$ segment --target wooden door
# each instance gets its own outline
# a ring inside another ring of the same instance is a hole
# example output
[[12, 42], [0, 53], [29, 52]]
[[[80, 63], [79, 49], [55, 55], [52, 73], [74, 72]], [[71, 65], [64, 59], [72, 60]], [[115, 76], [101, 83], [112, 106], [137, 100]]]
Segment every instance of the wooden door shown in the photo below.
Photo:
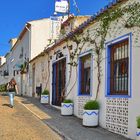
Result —
[[52, 90], [52, 94], [53, 92], [52, 97], [52, 104], [55, 105], [60, 106], [62, 101], [63, 101], [65, 93], [65, 87], [66, 79], [65, 81], [66, 77], [66, 60], [65, 58], [53, 64], [53, 71], [52, 75], [53, 73], [52, 79], [53, 77]]

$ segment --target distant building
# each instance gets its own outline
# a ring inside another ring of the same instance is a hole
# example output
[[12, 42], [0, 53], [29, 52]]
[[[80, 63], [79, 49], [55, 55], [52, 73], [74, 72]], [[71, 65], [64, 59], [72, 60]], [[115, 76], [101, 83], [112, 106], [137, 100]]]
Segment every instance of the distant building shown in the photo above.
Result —
[[[27, 22], [24, 27], [20, 34], [17, 38], [10, 39], [9, 43], [10, 43], [11, 48], [9, 53], [6, 54], [6, 64], [7, 70], [9, 74], [7, 82], [12, 78], [14, 77], [16, 80], [17, 84], [19, 88], [19, 93], [29, 95], [30, 93], [30, 88], [31, 86], [29, 80], [29, 61], [31, 60], [44, 50], [50, 43], [55, 41], [56, 40], [58, 36], [54, 34], [57, 32], [53, 32], [53, 37], [52, 34], [52, 23], [53, 25], [56, 24], [51, 22], [53, 21], [49, 18], [45, 18], [43, 19], [35, 20]], [[58, 17], [59, 21], [61, 21], [61, 18], [63, 17]], [[62, 19], [65, 20], [65, 19], [66, 18]]]
[[[101, 39], [98, 35], [98, 31], [100, 30], [100, 24], [102, 20], [103, 15], [112, 12], [121, 7], [122, 9], [126, 6], [131, 7], [135, 1], [127, 0], [117, 0], [119, 1], [114, 1], [95, 15], [91, 17], [85, 22], [83, 20], [83, 23], [73, 30], [71, 28], [73, 24], [69, 24], [72, 22], [73, 18], [67, 20], [64, 25], [61, 29], [61, 35], [59, 39], [36, 57], [30, 61], [31, 70], [31, 74], [32, 92], [37, 96], [38, 87], [42, 88], [42, 92], [45, 88], [49, 89], [50, 95], [50, 104], [59, 108], [65, 97], [74, 101], [74, 115], [82, 119], [83, 113], [83, 109], [86, 102], [97, 99], [100, 105], [99, 114], [99, 125], [104, 128], [108, 129], [110, 131], [124, 136], [132, 139], [136, 139], [136, 131], [137, 127], [136, 120], [139, 115], [140, 117], [140, 111], [137, 106], [140, 106], [140, 102], [139, 85], [140, 81], [139, 74], [140, 67], [139, 63], [140, 57], [139, 53], [140, 51], [140, 47], [138, 47], [140, 43], [139, 34], [139, 26], [129, 28], [123, 25], [127, 22], [124, 22], [128, 15], [124, 14], [123, 18], [114, 19], [109, 26], [109, 30], [106, 35], [103, 43], [103, 47], [102, 52], [99, 56], [103, 59], [96, 60], [99, 58], [97, 56], [98, 50], [95, 54], [96, 48], [100, 45]], [[72, 56], [76, 63], [75, 66], [71, 66], [72, 60]], [[85, 44], [80, 41], [83, 37], [87, 37], [87, 39], [85, 38]], [[99, 80], [101, 81], [98, 95], [97, 92]], [[100, 71], [97, 66], [99, 61], [101, 62]], [[76, 37], [80, 39], [75, 42], [72, 37]], [[89, 114], [86, 115], [97, 115], [93, 113]], [[101, 75], [100, 80], [99, 77], [99, 71]], [[88, 40], [88, 36], [92, 40]], [[45, 76], [46, 80], [43, 80]], [[96, 42], [94, 42], [96, 38]]]
[[[57, 55], [57, 50], [59, 53], [59, 46], [54, 52], [52, 51], [48, 53], [45, 53], [45, 50], [38, 55], [30, 61], [30, 66], [29, 73], [30, 81], [29, 79], [32, 88], [29, 90], [31, 90], [30, 93], [32, 93], [33, 96], [37, 97], [37, 96], [39, 97], [40, 95], [37, 90], [37, 89], [41, 89], [39, 90], [42, 91], [46, 88], [51, 91], [50, 81], [51, 79], [52, 74], [51, 72], [52, 70], [50, 57], [54, 58], [56, 53]], [[60, 35], [58, 39], [53, 43], [49, 45], [47, 45], [46, 49], [51, 48], [54, 44], [58, 42], [67, 36], [69, 32], [71, 32], [75, 30], [78, 26], [89, 18], [89, 16], [75, 16], [71, 15], [68, 19], [63, 22], [62, 22], [61, 26]], [[66, 50], [65, 48], [64, 50]]]
[[0, 64], [1, 66], [4, 62], [5, 63], [6, 60], [4, 56], [0, 56]]

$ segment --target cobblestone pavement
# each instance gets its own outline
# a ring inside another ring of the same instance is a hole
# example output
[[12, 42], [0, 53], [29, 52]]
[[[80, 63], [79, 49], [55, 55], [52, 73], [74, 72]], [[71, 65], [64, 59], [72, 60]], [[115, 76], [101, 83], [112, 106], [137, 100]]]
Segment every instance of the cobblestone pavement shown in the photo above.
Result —
[[34, 98], [28, 97], [16, 97], [16, 100], [21, 104], [27, 108], [29, 110], [35, 115], [39, 118], [43, 120], [43, 122], [47, 124], [50, 127], [57, 132], [62, 135], [65, 140], [131, 140], [124, 137], [110, 132], [100, 127], [95, 128], [83, 127], [82, 124], [82, 120], [77, 118], [78, 117], [70, 116], [61, 116], [60, 112], [61, 111], [49, 105], [44, 105], [40, 104], [39, 100]]
[[[14, 108], [10, 108], [9, 105], [8, 96], [1, 96], [0, 94], [0, 140], [61, 140], [62, 138], [56, 133], [51, 129], [44, 123], [31, 112], [25, 107], [16, 101], [15, 104]], [[45, 114], [40, 114], [43, 115]]]

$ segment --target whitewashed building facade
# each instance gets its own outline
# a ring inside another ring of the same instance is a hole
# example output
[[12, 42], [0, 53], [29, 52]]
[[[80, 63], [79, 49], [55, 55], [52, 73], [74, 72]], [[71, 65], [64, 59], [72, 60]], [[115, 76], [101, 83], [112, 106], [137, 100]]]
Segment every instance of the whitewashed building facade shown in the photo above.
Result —
[[[9, 42], [11, 47], [10, 51], [6, 56], [6, 62], [7, 70], [9, 74], [7, 81], [5, 81], [5, 83], [9, 82], [11, 79], [12, 78], [14, 77], [18, 85], [19, 91], [19, 93], [24, 95], [28, 95], [32, 96], [32, 94], [30, 94], [31, 85], [31, 81], [28, 80], [32, 78], [29, 77], [29, 61], [35, 57], [41, 52], [42, 52], [49, 43], [53, 40], [51, 34], [51, 22], [50, 18], [44, 18], [46, 19], [42, 19], [28, 22], [27, 23], [21, 32], [18, 38], [11, 39]], [[25, 68], [23, 72], [21, 72], [21, 66]]]
[[[133, 139], [135, 139], [136, 135], [136, 118], [140, 115], [140, 111], [136, 109], [140, 106], [139, 97], [139, 86], [138, 84], [140, 81], [138, 77], [139, 73], [139, 67], [138, 63], [140, 55], [139, 56], [140, 46], [139, 48], [140, 41], [138, 36], [139, 34], [139, 27], [128, 28], [124, 26], [123, 18], [119, 18], [115, 20], [110, 24], [109, 31], [106, 35], [105, 39], [104, 48], [102, 52], [102, 56], [101, 69], [101, 82], [99, 92], [97, 99], [100, 103], [99, 120], [99, 125], [111, 131]], [[82, 43], [77, 47], [76, 42], [71, 38], [76, 34], [81, 38], [85, 37], [88, 35], [94, 38], [91, 34], [93, 35], [100, 24], [100, 15], [108, 9], [115, 9], [115, 7], [119, 6], [123, 7], [127, 5], [132, 5], [135, 1], [124, 0], [122, 1], [118, 1], [111, 4], [97, 15], [92, 17], [82, 24], [75, 30], [63, 38], [62, 38], [55, 44], [51, 47], [47, 49], [43, 52], [43, 55], [49, 55], [47, 58], [42, 56], [31, 62], [32, 64], [43, 59], [49, 62], [50, 80], [48, 89], [50, 90], [50, 104], [55, 106], [59, 106], [65, 97], [74, 100], [74, 113], [77, 117], [82, 118], [83, 110], [83, 106], [87, 101], [96, 99], [96, 93], [98, 85], [98, 72], [96, 59], [97, 57], [94, 51], [95, 45], [94, 43], [90, 43], [87, 41], [79, 52], [81, 54], [75, 54], [76, 57], [73, 59], [77, 60], [77, 66], [73, 67], [70, 66], [71, 60], [71, 52], [75, 53]], [[96, 42], [100, 43], [100, 39]], [[68, 25], [67, 28], [71, 28]]]
[[[16, 60], [11, 67], [15, 67], [18, 61], [19, 60], [16, 52], [16, 48], [21, 49], [24, 44], [25, 46], [23, 52], [23, 62], [28, 59], [29, 65], [28, 73], [22, 75], [21, 79], [25, 79], [21, 82], [21, 93], [31, 96], [36, 96], [45, 89], [50, 90], [50, 104], [56, 106], [60, 107], [61, 103], [65, 97], [74, 101], [74, 115], [82, 119], [83, 107], [87, 101], [96, 99], [96, 95], [100, 104], [99, 117], [99, 125], [111, 131], [129, 138], [135, 139], [136, 135], [136, 119], [140, 114], [140, 110], [137, 109], [140, 105], [139, 98], [139, 82], [140, 84], [139, 71], [140, 67], [139, 63], [140, 57], [139, 53], [140, 49], [139, 45], [140, 43], [139, 35], [140, 31], [139, 27], [126, 28], [123, 18], [128, 18], [127, 17], [127, 13], [124, 17], [112, 21], [110, 25], [104, 41], [104, 47], [101, 54], [102, 59], [100, 68], [101, 74], [100, 80], [101, 82], [98, 97], [97, 92], [99, 80], [99, 70], [97, 66], [97, 54], [95, 52], [96, 44], [100, 43], [101, 39], [97, 37], [97, 43], [94, 42], [97, 29], [100, 26], [102, 14], [108, 12], [108, 10], [112, 11], [119, 7], [124, 7], [127, 5], [131, 5], [136, 1], [125, 0], [121, 0], [111, 3], [95, 16], [93, 16], [86, 21], [86, 18], [78, 23], [71, 19], [64, 22], [60, 38], [55, 43], [49, 46], [48, 33], [44, 31], [44, 27], [40, 24], [44, 21], [30, 22], [29, 27], [25, 27], [25, 32], [21, 33], [21, 37], [12, 48], [10, 53], [10, 57], [13, 56], [11, 60]], [[81, 40], [86, 37], [84, 44]], [[43, 47], [47, 47], [45, 51]], [[38, 47], [41, 47], [38, 52]], [[72, 66], [72, 61], [75, 62]], [[48, 28], [47, 23], [45, 27]], [[39, 29], [42, 27], [42, 31]], [[15, 47], [19, 45], [21, 47]]]

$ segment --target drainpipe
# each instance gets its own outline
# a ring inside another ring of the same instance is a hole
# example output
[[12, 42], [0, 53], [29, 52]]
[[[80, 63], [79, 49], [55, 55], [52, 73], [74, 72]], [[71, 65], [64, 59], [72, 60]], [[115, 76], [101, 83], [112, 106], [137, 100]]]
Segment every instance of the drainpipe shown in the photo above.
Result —
[[29, 62], [31, 59], [31, 31], [28, 27], [28, 25], [32, 25], [28, 23], [27, 24], [26, 22], [25, 27], [29, 32]]
[[[32, 60], [31, 59], [31, 29], [30, 30], [28, 26], [29, 24], [31, 28], [31, 25], [32, 24], [27, 23], [26, 22], [25, 27], [28, 31], [29, 33], [29, 49], [28, 53], [29, 51], [28, 58], [29, 56], [28, 61]], [[30, 91], [30, 78], [29, 74], [30, 76], [29, 67], [28, 70], [27, 76], [28, 86], [26, 87], [29, 87], [29, 93]], [[29, 65], [29, 64], [28, 63], [28, 65]]]
[[68, 0], [68, 19], [70, 15], [70, 0]]

